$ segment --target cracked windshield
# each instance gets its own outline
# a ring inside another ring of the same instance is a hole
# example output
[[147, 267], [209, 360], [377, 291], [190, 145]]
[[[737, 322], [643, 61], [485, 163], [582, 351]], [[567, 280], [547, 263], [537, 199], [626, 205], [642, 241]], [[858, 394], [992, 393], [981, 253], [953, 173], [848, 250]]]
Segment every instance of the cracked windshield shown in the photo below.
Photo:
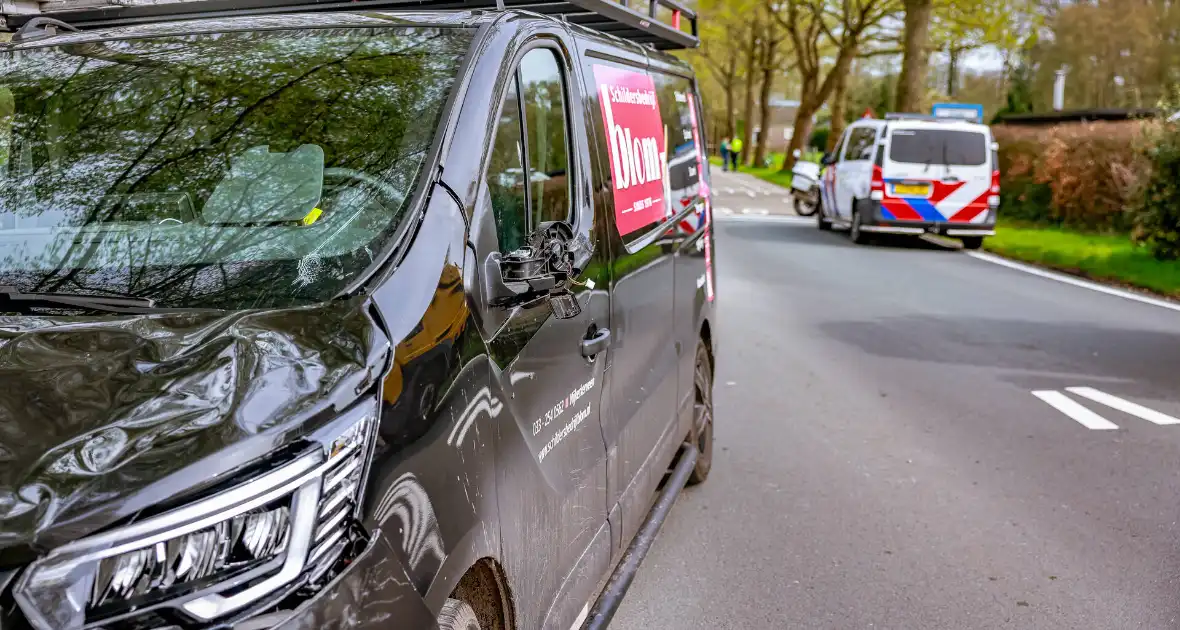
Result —
[[25, 292], [144, 298], [164, 307], [240, 308], [307, 304], [330, 299], [369, 268], [392, 242], [434, 137], [434, 129], [471, 35], [463, 29], [385, 28], [368, 30], [258, 31], [78, 43], [0, 54], [0, 284]]

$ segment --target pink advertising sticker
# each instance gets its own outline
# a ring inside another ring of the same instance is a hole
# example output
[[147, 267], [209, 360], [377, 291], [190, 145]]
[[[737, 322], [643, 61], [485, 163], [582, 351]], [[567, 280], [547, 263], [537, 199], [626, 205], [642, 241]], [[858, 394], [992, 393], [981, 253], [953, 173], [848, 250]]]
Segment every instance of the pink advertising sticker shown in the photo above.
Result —
[[691, 94], [688, 101], [694, 145], [697, 151], [698, 175], [700, 182], [700, 194], [704, 199], [704, 206], [703, 210], [705, 214], [703, 222], [705, 233], [700, 237], [704, 239], [706, 274], [706, 299], [711, 303], [714, 299], [714, 291], [710, 233], [712, 220], [711, 211], [711, 199], [710, 190], [705, 177], [705, 149], [701, 140], [701, 135], [698, 128], [698, 119], [695, 111], [694, 98]]
[[620, 235], [631, 233], [665, 217], [668, 203], [665, 198], [666, 158], [665, 136], [653, 79], [647, 73], [624, 70], [602, 65], [594, 65], [593, 70], [601, 105], [610, 159], [616, 223]]

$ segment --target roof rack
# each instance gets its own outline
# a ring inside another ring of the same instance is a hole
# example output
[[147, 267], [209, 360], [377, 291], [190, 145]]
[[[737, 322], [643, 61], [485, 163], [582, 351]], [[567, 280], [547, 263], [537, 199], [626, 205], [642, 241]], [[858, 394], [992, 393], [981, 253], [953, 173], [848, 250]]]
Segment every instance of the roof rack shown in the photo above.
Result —
[[215, 16], [248, 15], [285, 12], [383, 10], [524, 10], [555, 17], [628, 40], [663, 50], [693, 48], [699, 45], [698, 18], [696, 11], [675, 0], [0, 0], [0, 28], [14, 30], [35, 17], [53, 17], [80, 29]]
[[946, 116], [937, 116], [924, 114], [908, 113], [895, 113], [891, 112], [885, 114], [884, 119], [888, 121], [900, 121], [904, 120], [929, 122], [950, 124], [957, 123], [971, 123], [982, 124], [981, 122], [974, 119]]
[[938, 117], [931, 115], [912, 113], [889, 112], [884, 115], [884, 120], [911, 120], [937, 122], [955, 122], [956, 120], [943, 117]]

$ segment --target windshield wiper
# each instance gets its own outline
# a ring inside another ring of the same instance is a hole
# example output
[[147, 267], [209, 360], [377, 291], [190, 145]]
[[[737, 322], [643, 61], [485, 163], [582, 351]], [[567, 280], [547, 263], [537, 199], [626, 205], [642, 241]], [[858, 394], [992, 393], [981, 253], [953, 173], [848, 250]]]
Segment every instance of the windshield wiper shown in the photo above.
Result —
[[13, 310], [25, 312], [33, 308], [57, 307], [117, 313], [133, 313], [155, 310], [155, 299], [115, 296], [88, 295], [65, 293], [33, 292], [21, 292], [18, 288], [9, 286], [0, 286], [0, 311]]

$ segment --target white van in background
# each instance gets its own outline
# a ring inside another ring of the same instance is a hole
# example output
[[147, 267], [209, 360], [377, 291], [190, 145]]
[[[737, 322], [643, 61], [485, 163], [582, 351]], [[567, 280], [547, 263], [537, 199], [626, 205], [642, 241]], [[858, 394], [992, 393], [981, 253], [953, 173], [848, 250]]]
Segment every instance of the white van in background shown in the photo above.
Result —
[[979, 249], [985, 237], [993, 234], [999, 202], [999, 174], [996, 151], [997, 146], [987, 125], [955, 120], [905, 114], [888, 114], [885, 119], [861, 119], [847, 127], [834, 151], [824, 156], [825, 172], [817, 224], [823, 231], [835, 226], [848, 228], [853, 242], [861, 244], [873, 233], [920, 235], [930, 233], [960, 238], [967, 249]]

